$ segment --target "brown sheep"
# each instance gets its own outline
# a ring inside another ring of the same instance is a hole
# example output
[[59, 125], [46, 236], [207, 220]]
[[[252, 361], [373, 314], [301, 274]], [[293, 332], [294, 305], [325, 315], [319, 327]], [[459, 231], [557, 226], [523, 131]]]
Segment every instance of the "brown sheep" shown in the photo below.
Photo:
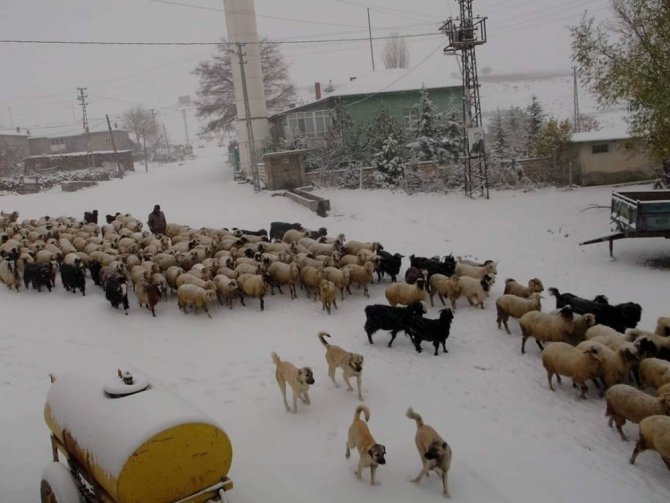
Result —
[[504, 294], [509, 294], [524, 298], [528, 298], [531, 294], [536, 292], [539, 293], [543, 292], [544, 288], [540, 278], [533, 278], [528, 281], [528, 286], [524, 286], [512, 279], [506, 279], [505, 284]]

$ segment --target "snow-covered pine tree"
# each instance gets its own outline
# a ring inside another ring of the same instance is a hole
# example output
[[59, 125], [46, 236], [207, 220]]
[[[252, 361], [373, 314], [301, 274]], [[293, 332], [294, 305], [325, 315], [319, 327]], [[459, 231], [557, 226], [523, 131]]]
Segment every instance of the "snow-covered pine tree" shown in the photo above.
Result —
[[384, 105], [380, 104], [373, 123], [369, 130], [370, 148], [373, 155], [371, 163], [378, 173], [380, 185], [387, 187], [394, 187], [402, 184], [404, 154], [403, 150], [404, 138], [401, 126]]
[[402, 150], [398, 142], [391, 133], [383, 143], [382, 148], [373, 155], [372, 160], [372, 166], [376, 171], [375, 175], [380, 186], [384, 188], [394, 188], [400, 186], [404, 180], [404, 165], [402, 157]]
[[527, 119], [526, 142], [525, 148], [529, 156], [530, 155], [535, 155], [534, 148], [538, 137], [543, 128], [546, 123], [546, 114], [541, 104], [534, 94], [532, 97], [531, 103], [526, 109]]
[[503, 113], [498, 109], [495, 116], [489, 121], [488, 131], [489, 137], [493, 139], [490, 145], [490, 151], [492, 159], [505, 159], [509, 158], [510, 150], [509, 142], [507, 136], [507, 132], [505, 128], [503, 117]]
[[429, 96], [427, 91], [422, 87], [419, 100], [416, 105], [418, 118], [415, 130], [415, 137], [410, 145], [409, 158], [418, 161], [427, 161], [438, 160], [439, 154], [439, 141], [437, 133], [436, 124], [438, 117], [437, 111]]
[[514, 106], [507, 110], [503, 115], [504, 130], [506, 130], [510, 151], [511, 157], [523, 157], [528, 155], [527, 142], [526, 144], [528, 118], [526, 112], [519, 107]]
[[319, 154], [321, 162], [325, 165], [326, 169], [334, 169], [346, 167], [352, 164], [358, 164], [366, 159], [367, 153], [366, 136], [361, 127], [356, 125], [349, 111], [343, 104], [341, 99], [337, 99], [331, 112], [331, 120], [329, 129], [325, 134]]

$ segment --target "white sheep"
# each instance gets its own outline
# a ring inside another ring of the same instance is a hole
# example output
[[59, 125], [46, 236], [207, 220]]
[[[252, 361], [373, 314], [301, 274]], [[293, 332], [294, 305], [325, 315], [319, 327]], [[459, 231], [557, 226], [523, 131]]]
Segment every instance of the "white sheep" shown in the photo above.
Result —
[[305, 290], [309, 299], [312, 291], [314, 291], [314, 302], [316, 300], [320, 283], [323, 278], [323, 269], [312, 266], [301, 266], [300, 271], [300, 277], [301, 285]]
[[654, 415], [670, 415], [670, 392], [653, 397], [634, 387], [624, 384], [618, 384], [609, 388], [606, 393], [606, 415], [609, 417], [608, 424], [611, 429], [614, 423], [618, 432], [623, 441], [628, 441], [622, 429], [626, 421], [638, 423], [645, 418]]
[[12, 287], [14, 287], [18, 293], [21, 284], [21, 280], [17, 266], [15, 261], [2, 260], [0, 263], [0, 281], [6, 285], [10, 291]]
[[457, 262], [455, 269], [454, 274], [460, 277], [469, 277], [477, 279], [482, 279], [486, 274], [495, 275], [497, 271], [496, 263], [491, 260], [486, 260], [482, 266], [475, 266], [462, 262]]
[[180, 309], [187, 313], [187, 307], [191, 306], [195, 307], [196, 313], [203, 309], [211, 319], [211, 316], [208, 310], [207, 305], [217, 299], [216, 291], [212, 290], [206, 290], [195, 285], [189, 284], [183, 284], [177, 289], [178, 305]]
[[334, 283], [336, 287], [340, 290], [341, 296], [341, 300], [344, 300], [344, 293], [345, 289], [349, 288], [350, 278], [350, 274], [348, 270], [344, 270], [333, 267], [327, 267], [323, 269], [323, 277], [328, 280]]
[[363, 286], [363, 292], [366, 297], [369, 297], [368, 285], [373, 282], [375, 267], [373, 263], [368, 262], [364, 265], [350, 264], [346, 266], [342, 267], [342, 269], [348, 272], [350, 276], [350, 284], [356, 284], [359, 288]]
[[394, 283], [387, 287], [385, 291], [385, 296], [391, 306], [402, 305], [409, 305], [415, 302], [421, 302], [426, 300], [427, 295], [424, 289], [424, 281], [420, 278], [415, 284], [399, 283]]
[[523, 337], [522, 340], [521, 352], [525, 354], [525, 346], [526, 342], [529, 337], [534, 337], [536, 343], [541, 350], [543, 349], [542, 342], [568, 342], [575, 345], [583, 340], [585, 331], [596, 323], [594, 314], [575, 315], [567, 306], [557, 313], [546, 313], [539, 311], [532, 311], [525, 314], [519, 319], [519, 322]]
[[533, 278], [528, 281], [528, 286], [524, 286], [512, 279], [506, 279], [505, 284], [504, 294], [508, 294], [515, 295], [520, 297], [527, 298], [534, 292], [541, 293], [544, 289], [542, 282], [539, 278]]
[[[601, 366], [599, 372], [599, 377], [605, 382], [605, 389], [622, 382], [631, 369], [639, 363], [639, 356], [637, 351], [633, 344], [629, 343], [614, 350], [599, 342], [592, 339], [580, 343], [576, 346], [583, 349], [585, 348], [596, 347], [601, 357]], [[605, 393], [601, 389], [601, 396]]]
[[661, 456], [668, 469], [670, 469], [670, 417], [658, 415], [654, 415], [641, 420], [639, 426], [640, 436], [629, 462], [633, 465], [639, 453], [645, 450], [650, 449], [657, 451]]
[[552, 384], [552, 377], [556, 374], [557, 382], [561, 382], [561, 375], [569, 377], [573, 380], [573, 384], [579, 385], [581, 392], [580, 397], [585, 399], [587, 388], [586, 382], [590, 379], [594, 379], [598, 376], [601, 360], [601, 356], [597, 347], [591, 347], [583, 349], [575, 347], [563, 342], [553, 342], [542, 351], [542, 362], [547, 374], [547, 378], [549, 387], [553, 392], [555, 390]]
[[267, 267], [267, 272], [272, 278], [273, 282], [271, 286], [272, 295], [275, 284], [283, 295], [280, 285], [287, 285], [289, 289], [291, 299], [297, 298], [297, 294], [295, 285], [300, 281], [300, 267], [295, 263], [288, 264], [281, 262], [273, 262]]
[[261, 311], [264, 311], [264, 297], [267, 293], [272, 279], [267, 273], [261, 275], [251, 274], [242, 274], [237, 277], [237, 282], [241, 295], [240, 299], [243, 306], [245, 305], [243, 296], [245, 296], [259, 299]]
[[524, 298], [511, 294], [504, 294], [496, 299], [497, 319], [496, 319], [499, 331], [503, 323], [508, 334], [511, 334], [507, 322], [510, 316], [518, 319], [526, 313], [533, 311], [541, 311], [541, 295], [537, 292], [533, 292], [528, 298]]
[[657, 321], [657, 325], [655, 331], [655, 335], [666, 337], [670, 337], [670, 317], [659, 317]]
[[472, 306], [479, 306], [484, 310], [484, 300], [488, 297], [491, 286], [494, 284], [495, 280], [493, 276], [489, 274], [485, 274], [480, 280], [469, 276], [459, 276], [459, 283], [461, 290], [460, 296], [464, 296]]
[[187, 284], [195, 285], [206, 290], [216, 290], [216, 287], [212, 280], [205, 281], [198, 278], [187, 273], [179, 275], [176, 281], [177, 287]]
[[431, 306], [434, 306], [433, 296], [437, 293], [439, 298], [443, 305], [445, 305], [444, 297], [448, 298], [450, 302], [452, 311], [456, 311], [456, 301], [461, 294], [461, 285], [458, 276], [448, 276], [436, 273], [429, 278], [430, 290], [430, 294]]
[[361, 249], [366, 249], [372, 251], [376, 253], [380, 249], [384, 248], [377, 242], [362, 242], [351, 240], [347, 240], [343, 246], [343, 251], [347, 254], [357, 255]]
[[327, 311], [330, 316], [331, 312], [331, 305], [338, 309], [336, 301], [337, 295], [337, 287], [333, 282], [323, 278], [319, 286], [319, 293], [322, 304], [322, 309]]
[[217, 296], [220, 304], [223, 305], [225, 301], [228, 306], [232, 309], [234, 297], [235, 298], [240, 296], [239, 287], [236, 280], [230, 278], [224, 275], [216, 275], [213, 280], [216, 287]]
[[185, 273], [184, 269], [178, 266], [174, 265], [167, 268], [165, 272], [165, 278], [171, 290], [176, 291], [179, 285], [177, 285], [176, 281], [179, 276]]
[[656, 388], [670, 383], [670, 362], [657, 358], [645, 358], [640, 362], [639, 369], [640, 380], [642, 386], [650, 386]]

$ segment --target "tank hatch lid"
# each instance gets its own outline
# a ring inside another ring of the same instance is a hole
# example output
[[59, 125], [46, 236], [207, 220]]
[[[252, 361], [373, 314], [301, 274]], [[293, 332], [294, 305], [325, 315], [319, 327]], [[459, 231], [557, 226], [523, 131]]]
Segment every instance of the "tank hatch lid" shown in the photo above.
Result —
[[141, 375], [133, 373], [127, 370], [123, 371], [118, 368], [117, 376], [104, 384], [103, 389], [106, 396], [110, 398], [119, 398], [135, 394], [146, 390], [150, 388], [150, 384], [147, 378]]

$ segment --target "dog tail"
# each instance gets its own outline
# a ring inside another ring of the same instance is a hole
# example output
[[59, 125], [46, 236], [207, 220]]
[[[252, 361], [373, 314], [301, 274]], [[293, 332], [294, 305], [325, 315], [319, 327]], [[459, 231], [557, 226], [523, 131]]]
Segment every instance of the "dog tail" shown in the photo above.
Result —
[[359, 405], [356, 409], [354, 415], [354, 421], [358, 419], [360, 419], [360, 413], [363, 412], [365, 416], [365, 421], [368, 422], [370, 417], [370, 412], [367, 406], [363, 405]]
[[328, 333], [324, 332], [319, 332], [318, 337], [322, 344], [327, 347], [328, 346], [330, 345], [325, 339], [324, 337], [331, 337]]
[[275, 365], [279, 364], [281, 361], [279, 357], [276, 352], [273, 352], [271, 353], [272, 359]]
[[418, 428], [424, 426], [424, 424], [421, 416], [412, 409], [412, 407], [409, 407], [406, 412], [406, 416], [411, 419], [415, 419]]

